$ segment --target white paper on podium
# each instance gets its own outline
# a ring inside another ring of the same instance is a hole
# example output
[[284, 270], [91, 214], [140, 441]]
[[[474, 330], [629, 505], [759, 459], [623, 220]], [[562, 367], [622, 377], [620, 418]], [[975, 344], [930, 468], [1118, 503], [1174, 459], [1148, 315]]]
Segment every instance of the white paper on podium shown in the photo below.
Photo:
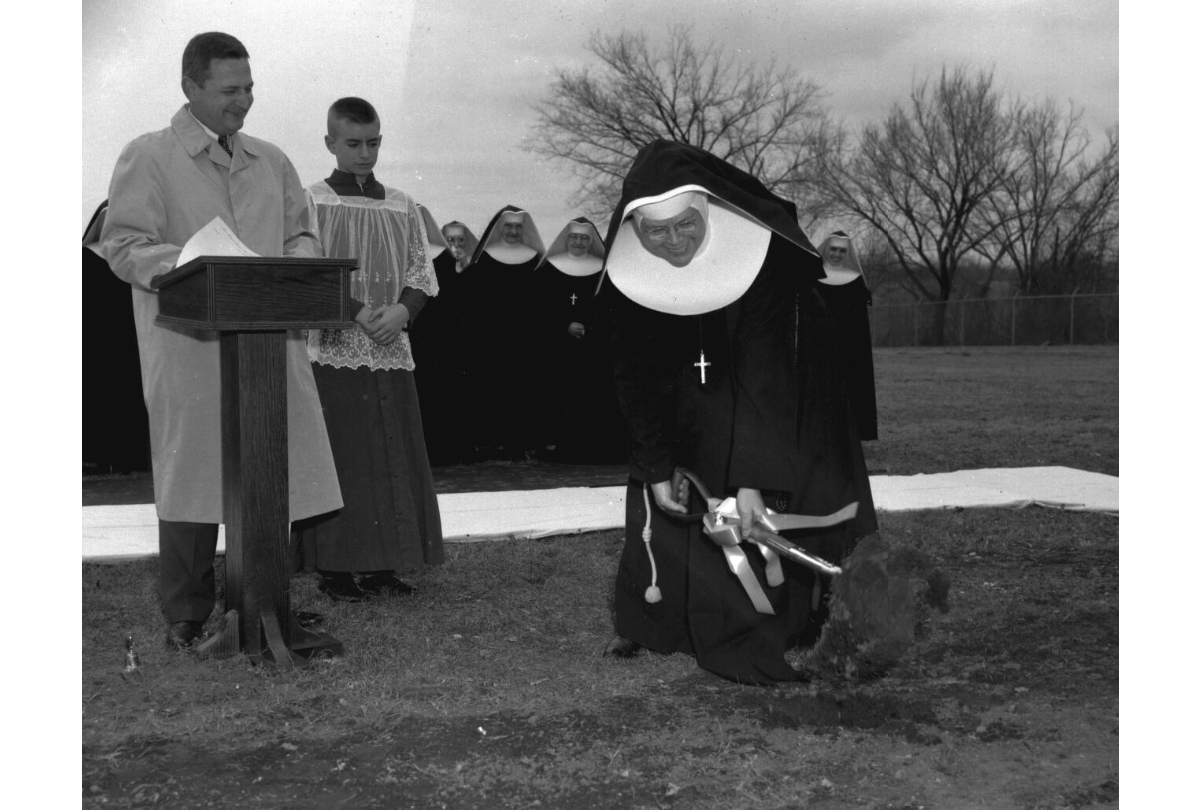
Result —
[[220, 217], [215, 218], [194, 234], [183, 247], [176, 263], [177, 268], [200, 256], [241, 256], [254, 257], [259, 255], [246, 246]]

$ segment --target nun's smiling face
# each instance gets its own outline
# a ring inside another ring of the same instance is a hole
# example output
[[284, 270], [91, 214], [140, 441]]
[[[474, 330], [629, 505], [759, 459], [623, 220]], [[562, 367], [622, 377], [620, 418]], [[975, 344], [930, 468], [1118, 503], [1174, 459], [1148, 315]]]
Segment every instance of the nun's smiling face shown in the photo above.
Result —
[[827, 263], [833, 266], [840, 266], [848, 254], [848, 245], [843, 242], [833, 242], [826, 248], [826, 259]]
[[706, 232], [706, 224], [703, 218], [695, 208], [689, 207], [686, 211], [665, 220], [655, 220], [645, 217], [635, 229], [644, 248], [653, 255], [663, 259], [676, 267], [683, 267], [689, 264], [703, 243]]
[[577, 256], [584, 256], [588, 251], [592, 242], [592, 236], [587, 233], [571, 233], [567, 235], [566, 245], [567, 251], [570, 255]]
[[519, 222], [505, 222], [502, 226], [502, 239], [506, 244], [513, 245], [521, 244], [523, 240], [523, 223]]

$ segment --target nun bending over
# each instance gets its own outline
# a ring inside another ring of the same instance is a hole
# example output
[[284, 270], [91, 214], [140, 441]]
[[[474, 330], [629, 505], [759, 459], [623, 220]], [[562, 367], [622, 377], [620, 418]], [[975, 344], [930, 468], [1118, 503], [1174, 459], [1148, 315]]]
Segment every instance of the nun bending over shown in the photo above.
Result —
[[700, 667], [737, 682], [765, 684], [795, 680], [798, 676], [785, 659], [786, 651], [817, 636], [826, 586], [813, 571], [782, 559], [771, 571], [755, 549], [742, 555], [743, 576], [734, 575], [727, 552], [707, 537], [698, 518], [709, 506], [678, 470], [691, 469], [716, 499], [734, 498], [743, 530], [770, 510], [825, 516], [858, 501], [857, 517], [829, 528], [805, 530], [788, 536], [809, 551], [835, 563], [849, 553], [857, 539], [877, 528], [860, 442], [834, 355], [836, 328], [814, 287], [823, 274], [821, 259], [796, 221], [795, 209], [752, 176], [696, 147], [658, 140], [640, 150], [624, 182], [622, 196], [608, 228], [605, 277], [599, 297], [613, 319], [611, 347], [617, 394], [631, 445], [625, 544], [617, 572], [614, 605], [616, 637], [604, 653], [625, 658], [643, 650], [694, 655]]

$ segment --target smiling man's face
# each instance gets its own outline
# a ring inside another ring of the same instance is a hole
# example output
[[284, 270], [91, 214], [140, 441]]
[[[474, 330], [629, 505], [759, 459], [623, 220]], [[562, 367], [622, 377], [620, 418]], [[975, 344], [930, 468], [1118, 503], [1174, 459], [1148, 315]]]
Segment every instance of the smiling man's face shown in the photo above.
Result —
[[213, 59], [210, 64], [209, 76], [202, 86], [187, 78], [183, 80], [184, 91], [189, 101], [189, 107], [194, 117], [218, 135], [230, 135], [240, 130], [253, 101], [253, 81], [248, 59]]

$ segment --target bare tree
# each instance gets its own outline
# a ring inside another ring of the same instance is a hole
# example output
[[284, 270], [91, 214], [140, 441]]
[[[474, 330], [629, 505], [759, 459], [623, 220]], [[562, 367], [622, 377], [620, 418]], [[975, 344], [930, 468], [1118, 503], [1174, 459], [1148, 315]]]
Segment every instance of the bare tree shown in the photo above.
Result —
[[994, 225], [991, 252], [1007, 258], [1015, 268], [1020, 292], [1028, 294], [1064, 291], [1081, 285], [1081, 273], [1102, 263], [1118, 229], [1119, 177], [1119, 142], [1116, 128], [1107, 132], [1107, 144], [1095, 158], [1087, 158], [1092, 138], [1081, 123], [1082, 113], [1072, 105], [1065, 111], [1051, 99], [1041, 104], [1020, 109], [1016, 121], [1016, 160], [986, 209], [988, 221]]
[[546, 99], [539, 103], [532, 152], [568, 163], [580, 184], [573, 201], [595, 216], [607, 216], [619, 199], [621, 182], [638, 149], [658, 138], [684, 142], [704, 149], [758, 177], [769, 189], [780, 190], [787, 182], [809, 174], [815, 144], [827, 122], [819, 87], [788, 68], [732, 61], [713, 43], [697, 47], [687, 26], [675, 26], [664, 48], [654, 48], [644, 35], [625, 31], [609, 37], [594, 31], [587, 48], [599, 59], [599, 67], [559, 71]]
[[944, 336], [945, 304], [950, 298], [962, 259], [977, 252], [998, 226], [984, 219], [982, 208], [1003, 184], [1013, 156], [1013, 124], [988, 70], [970, 76], [965, 66], [949, 70], [944, 67], [936, 81], [915, 82], [906, 107], [895, 103], [882, 125], [865, 125], [856, 144], [851, 144], [843, 129], [833, 134], [824, 151], [816, 183], [837, 210], [861, 220], [882, 235], [909, 283], [923, 298], [943, 304], [936, 309], [935, 338], [940, 344]]

